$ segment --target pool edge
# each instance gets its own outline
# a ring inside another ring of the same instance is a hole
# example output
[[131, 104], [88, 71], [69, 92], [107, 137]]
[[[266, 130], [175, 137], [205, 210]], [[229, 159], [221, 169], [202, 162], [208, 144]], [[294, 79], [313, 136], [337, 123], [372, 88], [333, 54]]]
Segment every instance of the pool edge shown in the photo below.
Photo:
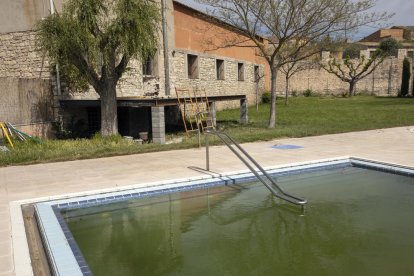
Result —
[[[114, 188], [94, 190], [83, 192], [73, 193], [54, 196], [37, 198], [10, 202], [10, 211], [12, 223], [11, 227], [12, 233], [12, 245], [15, 271], [14, 275], [33, 275], [29, 252], [24, 225], [22, 226], [20, 222], [23, 222], [23, 216], [21, 210], [21, 206], [25, 204], [35, 204], [44, 203], [50, 201], [54, 202], [73, 199], [77, 197], [85, 197], [93, 195], [101, 195], [110, 193], [123, 192], [134, 189], [143, 188], [141, 189], [159, 188], [165, 185], [179, 184], [184, 182], [197, 181], [212, 179], [219, 177], [228, 177], [235, 175], [248, 174], [249, 170], [240, 170], [231, 172], [221, 173], [216, 176], [204, 175], [188, 178], [173, 179], [166, 181], [160, 181], [134, 184], [126, 186]], [[396, 173], [399, 169], [410, 170], [410, 176], [414, 176], [414, 168], [406, 166], [356, 157], [346, 156], [324, 159], [305, 162], [299, 162], [274, 166], [266, 167], [265, 170], [280, 170], [303, 166], [315, 166], [318, 164], [334, 162], [357, 164], [367, 163], [371, 165], [377, 165], [394, 168], [398, 169], [390, 171]]]

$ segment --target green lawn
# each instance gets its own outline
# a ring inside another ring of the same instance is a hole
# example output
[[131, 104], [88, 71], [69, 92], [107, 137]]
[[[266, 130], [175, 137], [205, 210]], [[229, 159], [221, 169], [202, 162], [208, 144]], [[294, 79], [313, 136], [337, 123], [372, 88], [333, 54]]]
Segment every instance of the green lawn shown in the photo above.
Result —
[[[246, 125], [238, 124], [239, 114], [239, 109], [222, 111], [217, 113], [218, 124], [239, 142], [247, 142], [263, 140], [269, 140], [282, 137], [300, 137], [354, 131], [402, 126], [414, 125], [414, 99], [364, 97], [360, 96], [355, 98], [311, 97], [303, 97], [291, 98], [288, 106], [284, 106], [280, 99], [277, 108], [277, 125], [275, 129], [266, 129], [269, 110], [269, 105], [261, 105], [257, 113], [254, 107], [250, 107], [249, 113], [250, 123]], [[184, 141], [178, 144], [162, 145], [147, 144], [143, 145], [135, 145], [119, 137], [113, 137], [105, 139], [99, 138], [88, 140], [70, 140], [46, 141], [42, 144], [26, 143], [20, 143], [8, 154], [0, 152], [0, 166], [37, 163], [94, 158], [109, 156], [189, 148], [198, 146], [198, 137], [186, 138], [182, 132], [176, 135], [168, 135], [167, 140], [177, 137], [184, 137]], [[217, 144], [218, 140], [213, 140], [212, 144]]]
[[355, 131], [401, 126], [414, 125], [414, 98], [403, 99], [399, 98], [381, 98], [362, 96], [350, 98], [318, 97], [299, 97], [289, 99], [289, 105], [285, 106], [280, 99], [277, 108], [277, 125], [275, 129], [270, 129], [266, 128], [268, 122], [269, 112], [269, 105], [261, 105], [258, 113], [254, 107], [249, 108], [249, 115], [250, 123], [245, 126], [241, 126], [236, 122], [239, 117], [239, 110], [227, 110], [218, 113], [217, 118], [227, 131], [240, 141], [244, 142], [260, 140], [268, 140], [280, 137], [299, 137]]

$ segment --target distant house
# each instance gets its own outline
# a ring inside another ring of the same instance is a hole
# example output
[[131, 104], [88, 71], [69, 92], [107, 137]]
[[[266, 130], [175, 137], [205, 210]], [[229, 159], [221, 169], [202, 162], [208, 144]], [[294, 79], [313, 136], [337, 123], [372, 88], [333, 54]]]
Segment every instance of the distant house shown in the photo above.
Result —
[[359, 43], [363, 45], [367, 46], [372, 49], [378, 47], [379, 43], [384, 40], [388, 38], [392, 38], [400, 42], [406, 51], [405, 55], [409, 57], [414, 58], [414, 26], [394, 26], [388, 29], [381, 29], [360, 40]]

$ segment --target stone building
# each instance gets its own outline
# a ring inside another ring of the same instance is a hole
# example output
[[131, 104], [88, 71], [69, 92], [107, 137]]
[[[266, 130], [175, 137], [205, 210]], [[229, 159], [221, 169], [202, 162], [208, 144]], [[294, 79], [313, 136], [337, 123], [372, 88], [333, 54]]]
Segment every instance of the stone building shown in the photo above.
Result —
[[[148, 131], [156, 142], [165, 143], [165, 129], [181, 123], [177, 119], [177, 102], [175, 89], [205, 89], [213, 107], [221, 108], [240, 105], [243, 109], [247, 108], [247, 101], [255, 99], [256, 90], [263, 90], [267, 80], [256, 81], [256, 75], [265, 73], [265, 62], [256, 52], [255, 48], [244, 48], [208, 49], [206, 30], [216, 30], [209, 35], [217, 41], [217, 32], [226, 33], [226, 37], [241, 36], [234, 28], [177, 1], [163, 0], [165, 9], [163, 15], [166, 27], [161, 35], [159, 49], [154, 57], [144, 62], [133, 60], [129, 65], [129, 69], [121, 79], [117, 88], [119, 130], [121, 134], [136, 137], [138, 133]], [[36, 22], [50, 13], [50, 2], [16, 0], [12, 3], [0, 3], [4, 18], [0, 18], [0, 78], [2, 98], [0, 105], [0, 121], [12, 121], [24, 129], [37, 135], [49, 133], [52, 121], [62, 119], [67, 124], [74, 124], [78, 127], [84, 126], [90, 131], [97, 131], [100, 127], [100, 105], [99, 96], [92, 90], [80, 93], [67, 90], [59, 78], [54, 68], [50, 68], [47, 60], [36, 51], [34, 26]], [[62, 1], [53, 1], [58, 12], [62, 7]]]
[[[129, 69], [121, 79], [117, 88], [119, 132], [123, 135], [137, 137], [139, 132], [149, 132], [155, 143], [165, 143], [165, 130], [182, 124], [179, 120], [175, 89], [191, 89], [196, 87], [207, 92], [211, 106], [221, 108], [241, 106], [241, 122], [247, 122], [247, 102], [254, 103], [257, 91], [270, 90], [270, 73], [269, 66], [240, 30], [204, 13], [175, 0], [159, 0], [163, 5], [163, 32], [160, 36], [160, 44], [156, 56], [144, 62], [133, 60], [129, 65]], [[81, 93], [70, 91], [66, 88], [55, 68], [49, 66], [48, 61], [36, 49], [34, 27], [37, 21], [49, 15], [51, 11], [50, 5], [53, 1], [56, 10], [61, 11], [64, 0], [16, 0], [0, 2], [0, 121], [10, 121], [24, 130], [37, 135], [50, 137], [52, 122], [63, 121], [67, 126], [72, 125], [77, 128], [84, 128], [89, 132], [99, 131], [100, 125], [100, 105], [99, 96], [91, 89]], [[388, 60], [368, 78], [359, 84], [359, 90], [368, 91], [373, 94], [388, 95], [396, 95], [400, 84], [402, 57], [406, 52], [401, 52], [401, 56]], [[291, 91], [303, 92], [308, 89], [325, 94], [337, 94], [347, 90], [347, 84], [320, 69], [309, 69], [295, 75], [291, 80]], [[279, 74], [277, 91], [284, 94], [284, 76]], [[245, 41], [238, 45], [243, 47], [223, 47], [227, 42], [236, 40]], [[265, 43], [266, 39], [258, 37]]]

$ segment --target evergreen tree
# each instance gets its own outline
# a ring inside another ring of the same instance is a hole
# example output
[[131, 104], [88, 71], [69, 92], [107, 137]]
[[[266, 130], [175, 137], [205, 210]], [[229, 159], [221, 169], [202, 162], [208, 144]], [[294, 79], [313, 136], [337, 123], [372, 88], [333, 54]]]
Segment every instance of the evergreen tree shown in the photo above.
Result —
[[402, 79], [401, 87], [401, 91], [400, 93], [402, 97], [404, 97], [408, 96], [409, 92], [409, 85], [411, 74], [410, 69], [411, 65], [409, 60], [406, 57], [403, 62]]

